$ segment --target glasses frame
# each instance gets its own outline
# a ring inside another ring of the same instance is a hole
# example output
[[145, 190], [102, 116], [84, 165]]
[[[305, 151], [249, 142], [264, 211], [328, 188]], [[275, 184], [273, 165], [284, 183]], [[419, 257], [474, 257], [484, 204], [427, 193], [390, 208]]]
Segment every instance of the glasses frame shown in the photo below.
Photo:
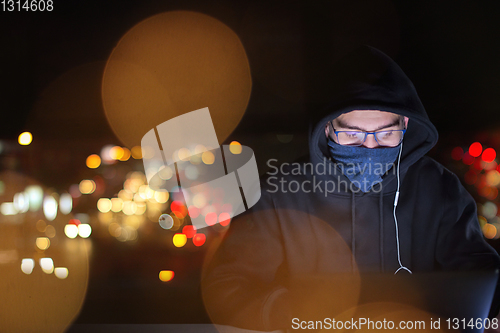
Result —
[[[344, 145], [347, 146], [355, 146], [353, 147], [361, 146], [364, 144], [369, 134], [373, 135], [375, 140], [379, 146], [384, 147], [397, 147], [402, 142], [407, 129], [395, 130], [382, 130], [371, 132], [357, 130], [341, 131], [337, 131], [334, 127], [332, 122], [330, 121], [329, 123], [337, 139], [337, 143], [341, 145], [345, 144], [341, 144], [338, 135], [338, 133], [347, 132], [357, 132], [364, 133], [365, 135], [364, 140], [358, 145]], [[404, 132], [399, 143], [394, 146], [389, 146], [380, 144], [377, 139], [376, 133], [384, 132], [388, 132], [390, 131], [400, 131]]]

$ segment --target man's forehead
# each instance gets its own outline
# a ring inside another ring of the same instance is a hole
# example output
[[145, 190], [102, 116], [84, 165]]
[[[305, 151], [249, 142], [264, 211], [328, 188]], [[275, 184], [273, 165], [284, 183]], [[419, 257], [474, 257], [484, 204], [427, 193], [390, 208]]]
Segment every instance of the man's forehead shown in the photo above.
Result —
[[334, 119], [346, 121], [351, 120], [377, 120], [382, 121], [386, 120], [390, 121], [395, 119], [400, 118], [400, 115], [390, 112], [378, 110], [355, 110], [348, 112], [341, 115]]

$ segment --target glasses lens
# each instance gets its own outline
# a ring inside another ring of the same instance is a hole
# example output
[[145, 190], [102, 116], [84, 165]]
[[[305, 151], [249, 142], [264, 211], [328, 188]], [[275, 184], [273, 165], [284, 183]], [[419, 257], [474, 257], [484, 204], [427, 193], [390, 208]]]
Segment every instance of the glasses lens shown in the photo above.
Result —
[[403, 131], [401, 130], [393, 130], [389, 131], [384, 131], [376, 132], [376, 137], [377, 141], [380, 145], [387, 146], [397, 146], [402, 141], [403, 135]]
[[337, 132], [339, 144], [346, 145], [361, 145], [364, 141], [366, 133], [365, 132], [357, 131], [339, 131], [341, 132]]

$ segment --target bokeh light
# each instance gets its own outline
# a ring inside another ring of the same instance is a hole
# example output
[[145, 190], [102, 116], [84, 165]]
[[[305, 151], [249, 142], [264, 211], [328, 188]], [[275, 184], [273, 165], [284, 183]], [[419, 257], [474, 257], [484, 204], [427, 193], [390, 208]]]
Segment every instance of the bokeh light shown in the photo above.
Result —
[[57, 267], [54, 269], [54, 273], [57, 278], [62, 279], [66, 279], [68, 277], [69, 273], [68, 269], [65, 267]]
[[50, 242], [49, 238], [45, 237], [38, 237], [36, 240], [36, 244], [37, 248], [43, 251], [43, 250], [47, 250], [50, 246]]
[[173, 271], [169, 270], [161, 270], [159, 274], [159, 279], [164, 282], [167, 282], [172, 280], [174, 276], [175, 275]]
[[472, 165], [474, 162], [475, 158], [468, 152], [465, 152], [462, 158], [463, 163], [467, 165]]
[[183, 227], [182, 232], [184, 234], [185, 234], [187, 238], [192, 238], [196, 233], [196, 227], [192, 225], [187, 225]]
[[214, 18], [204, 14], [186, 11], [169, 11], [148, 18], [131, 28], [116, 45], [107, 62], [102, 81], [102, 100], [108, 122], [118, 138], [127, 146], [132, 147], [140, 145], [142, 136], [155, 126], [180, 115], [208, 106], [219, 141], [224, 141], [235, 128], [245, 112], [251, 92], [251, 79], [249, 63], [243, 46], [237, 35], [227, 26]]
[[53, 259], [51, 258], [41, 258], [39, 262], [43, 272], [47, 274], [52, 274], [54, 267]]
[[59, 199], [59, 209], [62, 214], [67, 215], [71, 213], [73, 205], [73, 200], [72, 196], [68, 193], [62, 193]]
[[21, 268], [22, 272], [28, 275], [31, 274], [34, 268], [35, 263], [33, 259], [29, 258], [24, 258], [23, 260], [22, 258]]
[[181, 233], [178, 233], [173, 236], [173, 243], [175, 247], [182, 247], [186, 244], [187, 240], [187, 238], [185, 234]]
[[106, 198], [100, 198], [97, 203], [97, 207], [100, 212], [102, 213], [106, 213], [110, 211], [112, 206], [112, 203], [110, 199]]
[[51, 195], [49, 195], [44, 198], [43, 203], [43, 211], [44, 215], [47, 220], [52, 221], [56, 218], [57, 214], [58, 206], [57, 200]]
[[229, 149], [232, 154], [241, 154], [242, 150], [242, 147], [240, 143], [236, 141], [232, 141], [229, 145]]
[[96, 188], [95, 182], [92, 180], [84, 179], [86, 180], [82, 180], [79, 184], [79, 189], [82, 194], [90, 194], [94, 192]]
[[24, 132], [20, 134], [18, 138], [18, 143], [21, 145], [29, 145], [32, 141], [32, 134], [29, 132]]
[[76, 238], [78, 235], [78, 228], [76, 225], [72, 224], [67, 224], [66, 226], [65, 224], [64, 231], [65, 235], [69, 238], [72, 239]]
[[481, 155], [482, 150], [482, 146], [479, 142], [475, 142], [470, 145], [468, 153], [473, 157], [477, 157]]
[[482, 227], [482, 229], [483, 233], [486, 238], [491, 239], [495, 238], [498, 232], [495, 226], [491, 224], [487, 223]]
[[489, 163], [493, 162], [496, 157], [496, 151], [492, 148], [488, 148], [484, 150], [481, 156], [482, 160], [488, 163]]
[[205, 243], [206, 239], [206, 235], [202, 233], [198, 233], [194, 235], [192, 241], [193, 239], [193, 244], [198, 247], [203, 245]]
[[83, 238], [87, 238], [91, 235], [92, 231], [91, 225], [83, 223], [79, 225], [78, 226], [78, 235]]
[[206, 165], [210, 165], [214, 163], [215, 159], [215, 157], [213, 153], [209, 151], [205, 151], [202, 155], [202, 160]]
[[94, 169], [98, 168], [101, 164], [101, 158], [96, 154], [91, 154], [93, 155], [89, 155], [86, 160], [86, 166], [89, 168]]

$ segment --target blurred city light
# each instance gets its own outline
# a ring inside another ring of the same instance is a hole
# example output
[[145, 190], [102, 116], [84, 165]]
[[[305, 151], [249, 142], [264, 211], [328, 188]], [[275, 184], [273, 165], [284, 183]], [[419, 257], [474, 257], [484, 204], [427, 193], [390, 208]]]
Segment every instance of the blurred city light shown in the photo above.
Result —
[[29, 132], [24, 132], [20, 134], [18, 138], [18, 143], [21, 145], [29, 145], [32, 141], [32, 134]]
[[242, 150], [242, 147], [240, 143], [236, 141], [232, 141], [229, 146], [229, 149], [231, 153], [236, 155], [237, 154], [241, 154]]
[[47, 274], [51, 274], [53, 272], [54, 268], [53, 260], [50, 258], [41, 258], [39, 262], [43, 272]]
[[51, 195], [48, 195], [44, 198], [43, 203], [43, 211], [44, 215], [47, 220], [52, 221], [56, 218], [57, 214], [58, 206], [57, 200]]
[[54, 271], [55, 276], [60, 279], [66, 279], [68, 276], [69, 272], [67, 268], [65, 267], [56, 267]]
[[173, 279], [174, 275], [174, 272], [170, 270], [161, 270], [159, 274], [159, 279], [164, 282], [167, 282]]
[[86, 160], [86, 164], [88, 168], [94, 169], [98, 168], [101, 164], [101, 159], [98, 154], [93, 154], [89, 156], [88, 156]]
[[478, 142], [474, 142], [474, 143], [470, 145], [468, 153], [473, 157], [478, 157], [481, 155], [482, 149], [482, 145]]
[[66, 215], [70, 214], [72, 210], [73, 200], [72, 196], [68, 193], [62, 193], [59, 199], [59, 208], [61, 213]]
[[173, 243], [175, 247], [182, 247], [186, 244], [187, 240], [186, 234], [178, 233], [173, 236]]
[[65, 224], [64, 231], [65, 235], [69, 238], [72, 239], [76, 238], [78, 235], [78, 228], [76, 225], [72, 224], [67, 224], [66, 226]]
[[92, 230], [91, 225], [82, 223], [83, 224], [78, 225], [78, 235], [83, 238], [88, 238], [91, 234]]
[[192, 241], [193, 239], [193, 244], [198, 247], [203, 245], [205, 243], [206, 239], [206, 235], [202, 233], [198, 233], [194, 235]]
[[47, 250], [50, 246], [50, 242], [49, 238], [45, 237], [38, 237], [36, 240], [36, 246], [41, 250]]
[[27, 258], [23, 259], [22, 258], [21, 268], [22, 272], [28, 275], [31, 274], [34, 268], [35, 263], [33, 259]]

